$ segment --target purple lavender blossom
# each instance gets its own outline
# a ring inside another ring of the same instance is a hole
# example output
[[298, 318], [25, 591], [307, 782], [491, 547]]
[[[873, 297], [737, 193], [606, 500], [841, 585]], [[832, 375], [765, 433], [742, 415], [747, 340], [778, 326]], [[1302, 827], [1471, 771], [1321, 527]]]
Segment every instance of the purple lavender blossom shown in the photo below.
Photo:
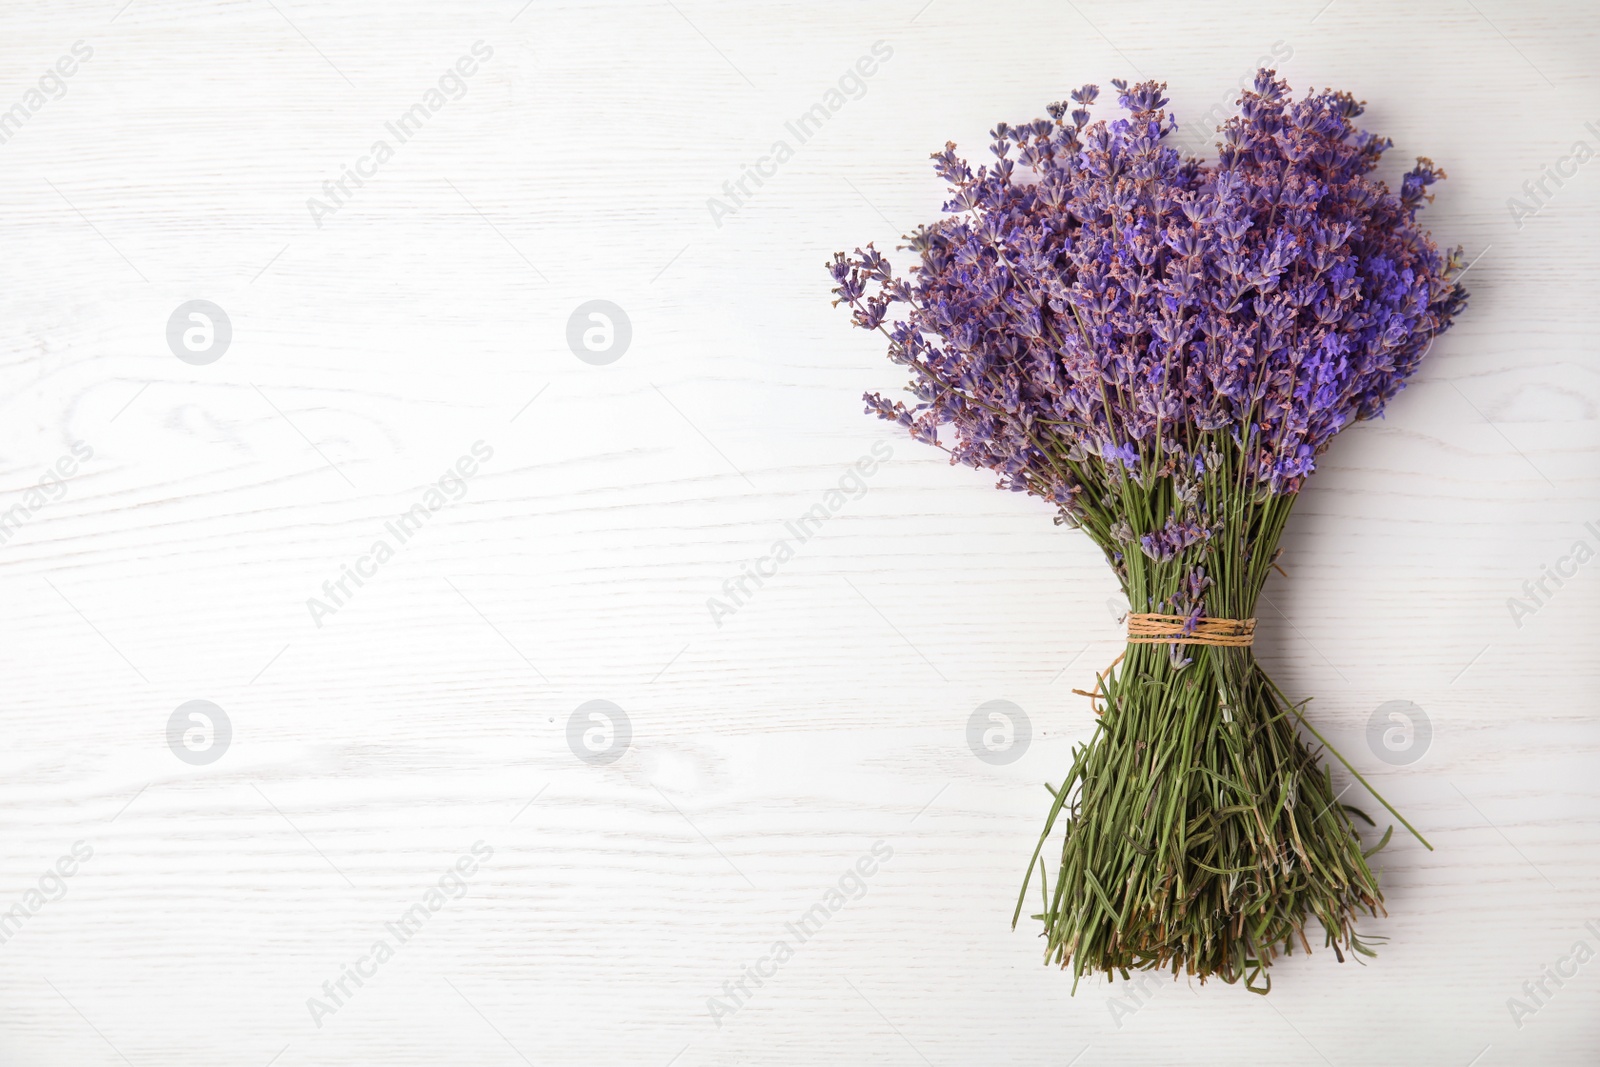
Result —
[[[918, 262], [903, 280], [873, 246], [836, 256], [829, 269], [856, 325], [885, 334], [891, 360], [911, 369], [911, 404], [867, 394], [868, 411], [905, 427], [916, 439], [948, 448], [953, 461], [995, 470], [1003, 488], [1033, 493], [1075, 517], [1079, 495], [1115, 477], [1149, 478], [1200, 475], [1216, 464], [1205, 434], [1225, 433], [1242, 453], [1251, 478], [1269, 494], [1295, 494], [1335, 434], [1355, 421], [1377, 416], [1465, 304], [1459, 248], [1441, 253], [1415, 217], [1443, 172], [1421, 158], [1395, 193], [1371, 175], [1390, 143], [1352, 125], [1363, 109], [1349, 94], [1323, 91], [1293, 102], [1286, 84], [1264, 69], [1223, 128], [1216, 162], [1186, 159], [1163, 141], [1174, 129], [1161, 83], [1116, 84], [1127, 117], [1089, 122], [1097, 88], [1087, 85], [1040, 119], [992, 130], [994, 163], [973, 170], [949, 145], [933, 156], [936, 171], [950, 186], [947, 216], [908, 237]], [[1142, 536], [1139, 549], [1162, 559], [1204, 535], [1193, 522]], [[1091, 462], [1105, 469], [1087, 484], [1081, 474]]]

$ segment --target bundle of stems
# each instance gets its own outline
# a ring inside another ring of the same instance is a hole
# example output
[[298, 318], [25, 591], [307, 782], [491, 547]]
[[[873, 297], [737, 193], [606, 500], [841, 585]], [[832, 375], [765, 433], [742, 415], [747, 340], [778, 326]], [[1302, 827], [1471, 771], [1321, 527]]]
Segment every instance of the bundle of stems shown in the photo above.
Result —
[[[1092, 693], [1100, 714], [1094, 739], [1077, 748], [1028, 868], [1030, 880], [1038, 863], [1047, 959], [1082, 975], [1164, 969], [1268, 991], [1272, 958], [1311, 945], [1305, 926], [1314, 916], [1335, 953], [1373, 954], [1353, 930], [1358, 914], [1382, 912], [1382, 893], [1367, 860], [1389, 842], [1390, 832], [1365, 850], [1351, 816], [1372, 822], [1336, 790], [1331, 775], [1300, 735], [1298, 724], [1322, 739], [1255, 661], [1252, 648], [1178, 643], [1132, 643]], [[1205, 604], [1212, 618], [1252, 619], [1296, 495], [1269, 495], [1254, 484], [1233, 441], [1211, 437], [1200, 450], [1221, 461], [1206, 472], [1189, 502], [1177, 497], [1173, 479], [1152, 479], [1147, 486], [1113, 471], [1111, 483], [1085, 497], [1110, 501], [1108, 508], [1086, 507], [1077, 517], [1082, 528], [1106, 551], [1136, 612], [1183, 602], [1187, 578], [1199, 567], [1212, 577]], [[1151, 559], [1116, 538], [1119, 527], [1137, 537], [1158, 529], [1205, 499], [1217, 532], [1166, 560]], [[1060, 871], [1052, 883], [1039, 856], [1065, 813]], [[1088, 479], [1107, 470], [1090, 463], [1079, 472]], [[1019, 919], [1028, 890], [1026, 879], [1012, 921]]]

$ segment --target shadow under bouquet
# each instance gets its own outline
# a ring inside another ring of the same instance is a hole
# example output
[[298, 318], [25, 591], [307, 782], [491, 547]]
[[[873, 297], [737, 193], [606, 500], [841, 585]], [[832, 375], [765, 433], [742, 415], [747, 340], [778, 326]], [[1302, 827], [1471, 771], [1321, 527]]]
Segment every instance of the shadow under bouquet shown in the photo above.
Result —
[[[1440, 251], [1416, 219], [1441, 171], [1422, 158], [1393, 191], [1373, 174], [1390, 142], [1353, 126], [1363, 107], [1348, 94], [1327, 90], [1293, 100], [1287, 85], [1263, 69], [1223, 127], [1216, 162], [1184, 157], [1165, 141], [1174, 129], [1161, 83], [1115, 84], [1125, 117], [1090, 122], [1096, 87], [1086, 86], [1036, 120], [992, 130], [994, 162], [974, 170], [948, 146], [932, 158], [951, 191], [945, 216], [908, 236], [918, 262], [901, 278], [874, 246], [835, 256], [829, 270], [856, 325], [887, 337], [889, 360], [910, 370], [911, 404], [867, 394], [868, 409], [964, 464], [996, 471], [1001, 488], [1040, 496], [1102, 549], [1129, 600], [1128, 648], [1093, 686], [1098, 727], [1059, 785], [1019, 899], [1015, 925], [1038, 863], [1046, 959], [1081, 975], [1163, 969], [1269, 990], [1268, 966], [1281, 953], [1312, 949], [1305, 927], [1315, 917], [1336, 955], [1372, 952], [1353, 929], [1360, 914], [1382, 910], [1382, 894], [1368, 860], [1393, 833], [1364, 849], [1352, 817], [1372, 821], [1342, 799], [1299, 726], [1327, 745], [1252, 656], [1256, 605], [1299, 490], [1335, 434], [1356, 420], [1377, 417], [1465, 304], [1461, 249]], [[1062, 830], [1059, 870], [1050, 879], [1040, 854], [1055, 830]]]

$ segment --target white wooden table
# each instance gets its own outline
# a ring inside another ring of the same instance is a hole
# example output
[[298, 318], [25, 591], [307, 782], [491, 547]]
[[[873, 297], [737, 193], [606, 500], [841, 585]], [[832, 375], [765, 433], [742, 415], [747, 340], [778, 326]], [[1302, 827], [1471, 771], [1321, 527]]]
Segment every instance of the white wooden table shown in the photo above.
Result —
[[[1600, 964], [1570, 954], [1600, 948], [1596, 564], [1569, 559], [1575, 541], [1600, 549], [1596, 331], [1600, 324], [1600, 163], [1570, 159], [1575, 141], [1600, 150], [1600, 10], [1571, 2], [1066, 3], [654, 4], [76, 0], [0, 11], [0, 194], [7, 238], [0, 273], [0, 587], [8, 600], [0, 813], [0, 1061], [7, 1065], [596, 1064], [1591, 1064], [1600, 1059]], [[1473, 306], [1382, 421], [1347, 432], [1309, 485], [1286, 540], [1288, 579], [1273, 578], [1260, 653], [1279, 679], [1438, 848], [1398, 836], [1383, 862], [1391, 915], [1364, 928], [1390, 940], [1365, 968], [1321, 952], [1281, 962], [1271, 998], [1168, 981], [1135, 996], [1042, 967], [1033, 929], [1007, 929], [1021, 870], [1073, 745], [1092, 730], [1081, 688], [1120, 647], [1104, 561], [1042, 510], [862, 416], [858, 394], [902, 379], [830, 303], [822, 265], [833, 250], [894, 237], [937, 212], [942, 192], [925, 157], [949, 138], [977, 157], [994, 122], [1026, 120], [1084, 81], [1162, 77], [1185, 124], [1225, 101], [1264, 56], [1297, 87], [1339, 85], [1370, 101], [1369, 123], [1396, 141], [1389, 173], [1426, 154], [1451, 172], [1426, 216], [1443, 241], [1467, 245]], [[1390, 764], [1368, 742], [1368, 719], [1390, 700], [1416, 704], [1433, 728], [1420, 759]], [[967, 743], [969, 717], [995, 699], [1023, 709], [1030, 741], [1012, 763], [981, 761]], [[595, 299], [623, 309], [632, 337], [583, 334], [609, 354], [568, 347], [569, 319]], [[1567, 172], [1525, 219], [1507, 205], [1549, 165]], [[829, 517], [802, 543], [787, 527], [820, 503]], [[1533, 612], [1507, 603], [1559, 564]]]

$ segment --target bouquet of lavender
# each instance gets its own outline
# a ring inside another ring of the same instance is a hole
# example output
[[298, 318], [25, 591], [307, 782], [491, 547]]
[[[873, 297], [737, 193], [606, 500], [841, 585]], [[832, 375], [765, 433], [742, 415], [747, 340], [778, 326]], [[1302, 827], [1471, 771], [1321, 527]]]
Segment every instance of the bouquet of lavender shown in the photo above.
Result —
[[[1102, 548], [1130, 602], [1128, 649], [1093, 687], [1099, 726], [1059, 786], [1028, 875], [1039, 860], [1046, 959], [1081, 974], [1167, 969], [1268, 990], [1267, 968], [1278, 953], [1311, 947], [1304, 928], [1314, 916], [1334, 951], [1372, 954], [1353, 929], [1360, 912], [1379, 912], [1383, 897], [1367, 860], [1390, 836], [1364, 851], [1352, 815], [1295, 724], [1310, 725], [1253, 659], [1254, 610], [1298, 491], [1335, 434], [1356, 420], [1377, 416], [1465, 304], [1460, 248], [1441, 253], [1415, 217], [1442, 172], [1421, 158], [1394, 193], [1372, 174], [1391, 142], [1354, 128], [1363, 107], [1345, 92], [1315, 92], [1296, 102], [1270, 69], [1261, 71], [1224, 127], [1216, 163], [1185, 157], [1164, 142], [1174, 127], [1160, 83], [1115, 84], [1128, 117], [1090, 122], [1094, 85], [1047, 109], [1051, 117], [992, 130], [994, 162], [975, 171], [948, 146], [932, 158], [952, 192], [945, 216], [908, 237], [919, 260], [905, 279], [870, 245], [830, 264], [836, 294], [859, 326], [885, 335], [890, 360], [909, 369], [911, 404], [867, 394], [868, 410], [963, 463], [996, 471], [1001, 488], [1038, 495]], [[1062, 820], [1061, 863], [1052, 885], [1039, 853]]]

